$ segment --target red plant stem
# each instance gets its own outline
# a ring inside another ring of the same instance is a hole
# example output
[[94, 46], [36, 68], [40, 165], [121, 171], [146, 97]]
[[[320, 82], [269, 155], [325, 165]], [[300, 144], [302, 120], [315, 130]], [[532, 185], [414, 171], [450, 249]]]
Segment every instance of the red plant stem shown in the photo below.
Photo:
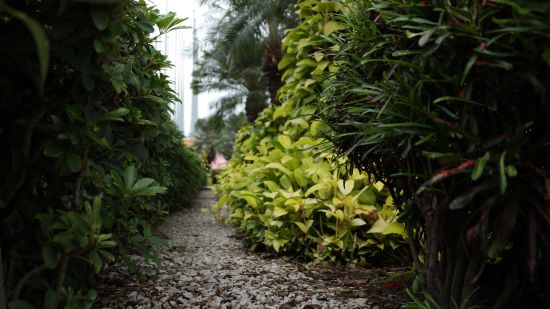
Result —
[[455, 167], [441, 171], [434, 176], [423, 185], [424, 186], [422, 187], [431, 185], [457, 172], [468, 167], [475, 165], [476, 161], [477, 160], [470, 160], [465, 162], [464, 162]]

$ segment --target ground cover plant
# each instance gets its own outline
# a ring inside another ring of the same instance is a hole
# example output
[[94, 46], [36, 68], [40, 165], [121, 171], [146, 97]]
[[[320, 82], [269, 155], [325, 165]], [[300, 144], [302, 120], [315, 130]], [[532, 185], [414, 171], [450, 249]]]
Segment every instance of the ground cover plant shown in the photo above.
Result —
[[336, 20], [344, 29], [323, 39], [335, 44], [337, 69], [332, 77], [323, 80], [323, 92], [318, 98], [320, 113], [334, 131], [329, 137], [340, 154], [345, 154], [352, 163], [384, 183], [399, 206], [403, 205], [402, 218], [416, 243], [413, 249], [417, 265], [425, 271], [427, 296], [444, 308], [452, 307], [454, 303], [465, 306], [468, 301], [494, 308], [539, 308], [549, 302], [549, 203], [550, 189], [549, 170], [550, 150], [547, 123], [550, 118], [547, 89], [550, 82], [550, 4], [539, 1], [402, 1], [380, 0], [341, 2], [343, 12]]
[[310, 53], [318, 46], [317, 41], [324, 35], [332, 33], [337, 27], [330, 14], [339, 11], [335, 3], [320, 1], [306, 1], [298, 5], [298, 10], [303, 22], [288, 33], [283, 45], [286, 53], [279, 64], [279, 68], [286, 68], [284, 85], [280, 91], [281, 106], [273, 106], [264, 110], [254, 124], [242, 129], [237, 137], [236, 149], [227, 169], [221, 175], [216, 190], [221, 197], [217, 207], [227, 203], [231, 213], [228, 219], [237, 225], [249, 238], [254, 245], [266, 246], [278, 252], [299, 255], [306, 260], [361, 263], [387, 261], [402, 263], [408, 260], [403, 224], [397, 222], [397, 212], [391, 198], [380, 182], [375, 182], [366, 174], [355, 170], [346, 175], [345, 158], [338, 158], [326, 151], [327, 141], [321, 136], [328, 126], [312, 119], [315, 109], [313, 103], [315, 90], [319, 89], [313, 77], [334, 68], [329, 56], [317, 55], [319, 62], [309, 59]]
[[197, 155], [181, 144], [182, 135], [170, 121], [170, 103], [178, 100], [162, 70], [170, 65], [165, 56], [153, 48], [153, 32], [157, 29], [161, 34], [182, 27], [182, 21], [173, 14], [161, 15], [141, 1], [96, 2], [92, 1], [0, 1], [0, 68], [0, 174], [0, 307], [19, 308], [45, 307], [89, 308], [95, 299], [94, 274], [116, 255], [132, 251], [154, 259], [153, 247], [163, 241], [152, 234], [149, 220], [162, 215], [170, 208], [189, 200], [205, 181], [205, 174]]

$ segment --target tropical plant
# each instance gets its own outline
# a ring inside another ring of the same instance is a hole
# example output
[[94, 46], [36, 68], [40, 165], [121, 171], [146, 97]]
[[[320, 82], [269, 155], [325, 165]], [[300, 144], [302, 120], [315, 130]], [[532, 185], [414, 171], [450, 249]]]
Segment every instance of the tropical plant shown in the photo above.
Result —
[[253, 127], [245, 127], [238, 136], [237, 151], [230, 161], [229, 168], [221, 173], [220, 184], [215, 188], [221, 197], [217, 205], [218, 209], [227, 203], [231, 211], [228, 220], [238, 226], [254, 244], [273, 248], [276, 252], [298, 255], [306, 260], [334, 262], [351, 262], [358, 263], [388, 261], [403, 262], [407, 255], [402, 246], [404, 232], [403, 225], [397, 222], [397, 214], [391, 199], [380, 183], [372, 183], [367, 176], [356, 171], [344, 181], [343, 159], [334, 162], [329, 153], [321, 153], [319, 146], [323, 141], [318, 135], [319, 122], [307, 125], [312, 113], [299, 115], [295, 119], [280, 114], [293, 110], [284, 104], [280, 107], [267, 109], [262, 113]]
[[332, 25], [330, 13], [336, 13], [339, 8], [333, 4], [320, 1], [309, 1], [300, 4], [298, 9], [304, 22], [288, 33], [284, 43], [287, 53], [279, 65], [287, 68], [285, 84], [281, 89], [282, 105], [266, 108], [253, 125], [243, 128], [238, 135], [236, 150], [227, 169], [222, 174], [216, 190], [221, 196], [217, 208], [227, 204], [231, 212], [228, 220], [239, 226], [255, 246], [262, 245], [281, 253], [299, 255], [307, 260], [337, 262], [351, 262], [360, 263], [382, 261], [402, 262], [407, 260], [403, 225], [397, 221], [397, 213], [391, 199], [381, 183], [373, 182], [368, 175], [355, 170], [347, 174], [344, 168], [346, 159], [338, 158], [326, 151], [327, 143], [321, 133], [329, 127], [311, 118], [316, 108], [313, 104], [315, 84], [314, 76], [329, 67], [330, 57], [317, 69], [317, 62], [312, 59], [314, 65], [310, 65], [310, 52], [316, 45], [303, 42], [317, 42], [325, 32], [319, 30]]
[[262, 49], [262, 43], [254, 39], [248, 42], [248, 45], [238, 52], [234, 54], [230, 53], [232, 41], [224, 38], [216, 38], [215, 46], [212, 50], [208, 50], [203, 53], [202, 60], [193, 74], [193, 87], [195, 92], [213, 91], [218, 91], [226, 94], [213, 104], [219, 117], [223, 117], [234, 112], [236, 108], [244, 105], [245, 112], [249, 121], [253, 121], [257, 116], [267, 105], [266, 82], [260, 67], [261, 63]]
[[31, 304], [46, 307], [90, 308], [96, 295], [93, 289], [94, 275], [117, 254], [133, 250], [153, 259], [155, 255], [151, 249], [163, 241], [152, 233], [149, 220], [165, 213], [169, 207], [186, 199], [196, 192], [205, 176], [197, 156], [181, 145], [182, 136], [170, 121], [170, 103], [178, 100], [166, 76], [160, 72], [171, 64], [154, 47], [152, 34], [156, 28], [160, 34], [180, 28], [183, 21], [172, 13], [164, 15], [140, 1], [97, 2], [93, 1], [31, 1], [0, 1], [0, 67], [0, 172], [3, 176], [0, 181], [0, 307], [32, 308]]
[[198, 69], [194, 73], [194, 89], [199, 92], [213, 89], [228, 92], [227, 96], [216, 102], [218, 110], [223, 113], [230, 112], [243, 103], [249, 121], [253, 121], [257, 116], [267, 105], [270, 97], [271, 104], [280, 105], [276, 94], [281, 85], [281, 73], [276, 68], [282, 56], [280, 43], [285, 29], [292, 27], [295, 22], [293, 16], [292, 7], [294, 0], [248, 1], [225, 1], [225, 13], [211, 30], [210, 41], [211, 46], [204, 53]]
[[473, 298], [474, 303], [488, 303], [492, 308], [515, 307], [539, 307], [547, 304], [550, 284], [547, 274], [550, 266], [549, 227], [549, 137], [546, 124], [550, 118], [547, 89], [550, 84], [549, 35], [550, 5], [539, 1], [408, 1], [378, 0], [370, 1], [341, 2], [343, 13], [337, 19], [343, 30], [325, 37], [323, 41], [333, 43], [338, 67], [332, 77], [323, 80], [323, 92], [318, 101], [321, 105], [321, 113], [333, 130], [329, 137], [340, 153], [348, 156], [353, 164], [383, 182], [399, 205], [403, 205], [402, 221], [407, 223], [410, 238], [416, 241], [413, 252], [418, 253], [417, 266], [423, 265], [426, 272], [427, 291], [442, 308], [450, 308], [452, 301], [463, 301], [477, 285], [481, 289]]
[[239, 129], [244, 126], [247, 122], [246, 116], [242, 113], [237, 115], [233, 114], [225, 117], [217, 114], [204, 119], [199, 119], [195, 125], [194, 144], [196, 151], [200, 153], [205, 153], [209, 161], [213, 159], [216, 153], [222, 154], [227, 158], [231, 157], [235, 142], [235, 136]]

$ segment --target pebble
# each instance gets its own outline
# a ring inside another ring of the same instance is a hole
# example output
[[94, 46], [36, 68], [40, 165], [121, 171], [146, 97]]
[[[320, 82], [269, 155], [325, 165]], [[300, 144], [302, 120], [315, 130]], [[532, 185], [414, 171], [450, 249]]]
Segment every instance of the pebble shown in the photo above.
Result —
[[121, 259], [111, 264], [99, 274], [98, 298], [93, 308], [264, 308], [369, 308], [369, 300], [364, 298], [342, 297], [345, 288], [337, 285], [334, 278], [322, 279], [324, 272], [317, 266], [298, 263], [282, 257], [275, 258], [261, 254], [249, 252], [243, 241], [232, 226], [215, 220], [208, 212], [201, 212], [201, 208], [213, 205], [217, 201], [209, 190], [203, 190], [190, 208], [186, 208], [167, 217], [159, 228], [159, 232], [169, 238], [168, 245], [158, 250], [161, 258], [161, 267], [136, 255], [129, 256], [138, 266], [139, 271], [148, 275], [130, 274]]

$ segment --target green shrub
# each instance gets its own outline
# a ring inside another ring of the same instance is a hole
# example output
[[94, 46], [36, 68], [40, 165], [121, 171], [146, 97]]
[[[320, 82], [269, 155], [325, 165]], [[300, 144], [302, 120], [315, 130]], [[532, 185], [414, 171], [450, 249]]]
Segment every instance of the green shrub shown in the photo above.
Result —
[[339, 152], [347, 155], [353, 163], [386, 185], [399, 205], [404, 204], [402, 219], [414, 233], [416, 241], [423, 246], [417, 263], [424, 262], [428, 293], [445, 308], [450, 307], [453, 300], [459, 303], [478, 285], [480, 290], [473, 300], [496, 307], [540, 307], [548, 303], [549, 271], [548, 223], [550, 186], [550, 151], [547, 124], [550, 117], [547, 88], [550, 83], [550, 4], [539, 1], [422, 1], [378, 0], [342, 3], [343, 11], [338, 20], [345, 29], [326, 38], [337, 45], [338, 72], [323, 81], [323, 92], [319, 99], [323, 115], [334, 131], [330, 138]]
[[262, 244], [278, 252], [299, 255], [307, 260], [337, 262], [402, 262], [407, 260], [403, 225], [397, 221], [397, 213], [391, 198], [381, 183], [372, 181], [369, 176], [356, 170], [346, 175], [345, 158], [337, 158], [325, 150], [328, 145], [321, 132], [329, 129], [319, 121], [313, 121], [312, 116], [315, 110], [313, 91], [318, 86], [312, 77], [332, 68], [329, 57], [317, 60], [310, 59], [310, 51], [314, 49], [324, 33], [333, 31], [329, 13], [339, 9], [332, 3], [317, 1], [307, 1], [298, 6], [303, 23], [288, 33], [284, 43], [286, 53], [278, 67], [286, 68], [284, 85], [280, 92], [282, 105], [264, 110], [254, 124], [241, 130], [237, 138], [237, 147], [228, 167], [222, 174], [216, 190], [221, 197], [217, 207], [227, 203], [231, 213], [228, 219], [237, 225], [255, 245]]
[[[395, 221], [397, 216], [391, 200], [380, 183], [372, 183], [367, 176], [356, 171], [346, 180], [342, 179], [345, 170], [337, 165], [345, 163], [343, 159], [335, 162], [329, 153], [322, 153], [319, 146], [322, 140], [309, 133], [318, 123], [308, 127], [309, 116], [303, 115], [299, 118], [273, 119], [275, 113], [289, 106], [284, 104], [282, 107], [264, 110], [253, 127], [243, 129], [239, 135], [237, 152], [230, 161], [229, 166], [221, 175], [217, 191], [222, 196], [218, 203], [219, 208], [227, 202], [231, 210], [229, 220], [238, 226], [254, 244], [262, 244], [273, 248], [276, 252], [302, 255], [306, 260], [340, 262], [373, 262], [382, 257], [390, 258], [394, 261], [402, 262], [403, 225]], [[266, 123], [275, 122], [282, 121], [281, 127], [266, 127]], [[291, 120], [302, 122], [304, 126], [294, 126]]]
[[181, 145], [182, 136], [170, 121], [170, 103], [178, 100], [162, 70], [170, 65], [165, 56], [154, 49], [152, 34], [156, 27], [162, 33], [178, 28], [183, 21], [172, 14], [161, 15], [142, 1], [93, 2], [79, 1], [31, 1], [0, 1], [0, 68], [0, 172], [3, 176], [0, 181], [0, 277], [0, 305], [10, 302], [12, 308], [23, 308], [28, 302], [51, 309], [61, 305], [71, 308], [90, 307], [97, 294], [93, 290], [94, 274], [100, 270], [105, 262], [113, 260], [115, 254], [136, 250], [147, 257], [155, 258], [151, 248], [163, 241], [152, 234], [149, 220], [165, 213], [169, 207], [187, 200], [201, 186], [205, 176], [197, 156]]

